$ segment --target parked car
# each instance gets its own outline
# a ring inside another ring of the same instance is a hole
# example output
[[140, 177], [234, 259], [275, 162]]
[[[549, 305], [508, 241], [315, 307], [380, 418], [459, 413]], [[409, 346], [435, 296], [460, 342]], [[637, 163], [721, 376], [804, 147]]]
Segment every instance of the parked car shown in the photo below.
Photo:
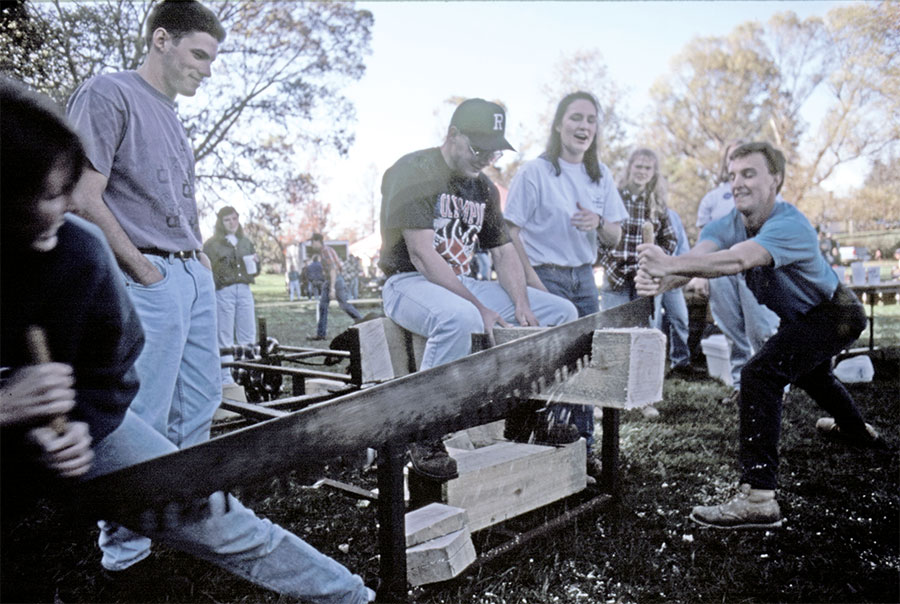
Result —
[[867, 248], [863, 246], [839, 246], [839, 260], [842, 265], [848, 265], [856, 261], [868, 261], [871, 257]]

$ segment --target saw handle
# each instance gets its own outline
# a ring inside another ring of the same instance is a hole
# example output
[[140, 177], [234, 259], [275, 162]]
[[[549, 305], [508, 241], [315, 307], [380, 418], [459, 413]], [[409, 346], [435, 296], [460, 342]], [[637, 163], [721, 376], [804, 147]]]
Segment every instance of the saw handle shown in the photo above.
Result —
[[[26, 328], [25, 334], [27, 351], [31, 361], [35, 364], [42, 364], [52, 362], [44, 330], [40, 327], [35, 325], [31, 325]], [[49, 424], [52, 429], [59, 435], [64, 434], [68, 428], [68, 420], [64, 414], [52, 418]]]
[[652, 222], [646, 219], [642, 224], [642, 243], [649, 244], [654, 243], [654, 226]]

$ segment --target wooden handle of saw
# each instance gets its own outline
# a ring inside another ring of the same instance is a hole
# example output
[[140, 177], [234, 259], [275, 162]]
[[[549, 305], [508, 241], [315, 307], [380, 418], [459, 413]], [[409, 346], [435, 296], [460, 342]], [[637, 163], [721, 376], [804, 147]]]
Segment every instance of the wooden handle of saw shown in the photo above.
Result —
[[648, 220], [645, 220], [642, 225], [642, 243], [654, 243], [655, 236], [653, 223]]
[[[41, 327], [34, 325], [26, 327], [25, 337], [28, 354], [32, 362], [36, 364], [50, 363], [51, 359], [45, 333]], [[68, 422], [65, 415], [60, 415], [51, 419], [49, 426], [58, 434], [64, 434], [68, 427]]]

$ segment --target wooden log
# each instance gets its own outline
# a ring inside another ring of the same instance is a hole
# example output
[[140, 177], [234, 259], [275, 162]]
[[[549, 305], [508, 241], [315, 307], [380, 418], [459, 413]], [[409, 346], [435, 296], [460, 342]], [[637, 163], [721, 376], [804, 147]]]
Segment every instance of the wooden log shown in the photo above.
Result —
[[408, 332], [389, 319], [379, 318], [353, 326], [359, 336], [359, 357], [361, 365], [361, 384], [379, 383], [409, 374], [420, 366], [426, 338]]
[[405, 527], [406, 546], [409, 548], [463, 529], [468, 525], [467, 513], [464, 509], [437, 503], [431, 504], [405, 514]]
[[[584, 441], [580, 440], [565, 446], [554, 447], [508, 442], [501, 442], [470, 451], [450, 449], [450, 454], [457, 462], [460, 477], [440, 484], [441, 501], [448, 505], [465, 509], [469, 519], [469, 529], [473, 532], [509, 519], [583, 490], [586, 485], [585, 457], [586, 453]], [[410, 480], [411, 499], [417, 497], [416, 489], [428, 489], [427, 480], [417, 476], [415, 480]]]
[[452, 579], [476, 560], [476, 554], [469, 530], [464, 528], [446, 535], [407, 549], [407, 578], [410, 585], [415, 586]]
[[[531, 398], [549, 401], [628, 409], [642, 407], [662, 400], [662, 388], [665, 371], [666, 337], [659, 330], [647, 328], [619, 328], [615, 329], [600, 329], [593, 333], [591, 359], [582, 370], [570, 375], [562, 382], [553, 385], [544, 392]], [[495, 329], [495, 338], [499, 344], [532, 334], [544, 328], [529, 328]]]

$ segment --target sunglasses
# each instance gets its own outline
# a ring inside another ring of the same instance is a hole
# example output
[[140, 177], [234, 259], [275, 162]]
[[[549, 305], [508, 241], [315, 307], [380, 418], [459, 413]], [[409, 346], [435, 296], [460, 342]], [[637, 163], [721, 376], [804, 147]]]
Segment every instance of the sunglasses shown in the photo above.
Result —
[[503, 152], [500, 150], [489, 150], [477, 149], [471, 145], [471, 143], [467, 140], [466, 142], [469, 150], [478, 161], [491, 163], [497, 160], [501, 157]]

